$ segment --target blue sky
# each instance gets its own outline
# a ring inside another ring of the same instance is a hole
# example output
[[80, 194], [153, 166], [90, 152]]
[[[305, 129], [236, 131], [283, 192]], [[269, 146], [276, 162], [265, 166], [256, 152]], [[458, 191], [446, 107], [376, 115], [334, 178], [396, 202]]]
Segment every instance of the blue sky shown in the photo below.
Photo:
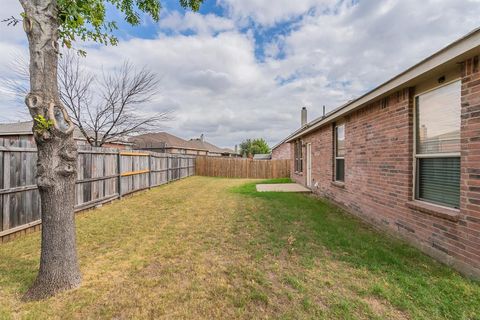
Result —
[[[208, 140], [221, 146], [232, 147], [246, 138], [264, 137], [271, 145], [276, 143], [299, 126], [301, 107], [307, 106], [310, 120], [321, 115], [323, 104], [329, 111], [378, 85], [479, 26], [480, 0], [275, 0], [206, 0], [199, 13], [182, 10], [176, 0], [164, 0], [160, 22], [156, 23], [146, 16], [141, 26], [133, 27], [120, 22], [117, 33], [120, 42], [117, 48], [78, 43], [77, 47], [86, 47], [88, 54], [83, 63], [92, 72], [115, 70], [126, 60], [139, 68], [146, 67], [160, 77], [159, 93], [152, 102], [137, 111], [146, 114], [174, 109], [174, 119], [158, 128], [188, 139], [204, 134]], [[13, 79], [17, 78], [10, 65], [14, 56], [27, 56], [25, 36], [20, 28], [9, 28], [0, 24], [0, 72], [4, 78]], [[16, 101], [0, 85], [0, 121], [15, 121], [27, 119], [24, 106]], [[17, 0], [1, 0], [5, 16], [18, 15], [20, 8]], [[108, 16], [121, 22], [120, 16], [111, 9]]]
[[[286, 35], [294, 29], [297, 23], [301, 20], [303, 15], [300, 14], [285, 21], [280, 21], [272, 25], [257, 25], [253, 19], [249, 19], [239, 26], [238, 31], [244, 34], [251, 33], [255, 39], [255, 56], [258, 61], [264, 61], [265, 58], [264, 45], [276, 37]], [[119, 28], [115, 31], [115, 35], [124, 40], [133, 37], [148, 39], [154, 39], [160, 33], [171, 35], [173, 30], [166, 28], [160, 28], [149, 16], [144, 15], [144, 23], [139, 26], [131, 26], [122, 19], [123, 17], [111, 5], [108, 13], [109, 19], [119, 22]], [[220, 4], [215, 0], [206, 0], [201, 7], [198, 13], [201, 15], [213, 15], [221, 17], [228, 17], [228, 11], [226, 7]], [[162, 2], [162, 18], [166, 17], [173, 12], [184, 14], [190, 10], [181, 7], [178, 0], [168, 0]], [[195, 30], [190, 29], [179, 32], [180, 34], [188, 36], [195, 34]], [[284, 55], [280, 52], [277, 57], [281, 59]], [[311, 14], [311, 12], [307, 12], [304, 14]]]

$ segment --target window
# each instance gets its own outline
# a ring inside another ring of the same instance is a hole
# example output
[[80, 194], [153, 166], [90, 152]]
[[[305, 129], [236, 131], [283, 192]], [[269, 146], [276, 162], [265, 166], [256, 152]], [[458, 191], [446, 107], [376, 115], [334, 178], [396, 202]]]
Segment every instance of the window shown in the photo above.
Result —
[[303, 161], [302, 144], [301, 140], [297, 140], [294, 144], [294, 155], [295, 153], [294, 168], [295, 172], [303, 172]]
[[335, 175], [334, 180], [343, 182], [345, 178], [345, 159], [344, 161], [345, 153], [345, 125], [343, 124], [335, 127]]
[[460, 142], [461, 100], [461, 81], [457, 81], [417, 96], [415, 100], [416, 108], [416, 139], [415, 162], [416, 169], [415, 198], [421, 200], [451, 207], [458, 208], [460, 196]]

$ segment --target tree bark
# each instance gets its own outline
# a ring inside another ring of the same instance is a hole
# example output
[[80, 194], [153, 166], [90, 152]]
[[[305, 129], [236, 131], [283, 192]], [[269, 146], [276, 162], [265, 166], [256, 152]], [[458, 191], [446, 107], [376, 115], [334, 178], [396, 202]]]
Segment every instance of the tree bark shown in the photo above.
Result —
[[42, 222], [41, 256], [39, 273], [35, 281], [24, 297], [29, 300], [43, 299], [62, 291], [78, 287], [82, 281], [77, 259], [74, 209], [76, 170], [76, 158], [77, 152], [73, 134], [74, 127], [60, 99], [57, 80], [58, 54], [58, 36], [59, 24], [56, 0], [20, 0], [25, 13], [24, 21], [24, 28], [28, 38], [30, 58], [30, 92], [26, 98], [26, 104], [32, 117], [42, 116], [46, 119], [52, 121], [45, 126], [40, 126], [39, 121], [35, 119], [33, 131], [38, 150], [37, 175], [37, 182], [41, 198]]

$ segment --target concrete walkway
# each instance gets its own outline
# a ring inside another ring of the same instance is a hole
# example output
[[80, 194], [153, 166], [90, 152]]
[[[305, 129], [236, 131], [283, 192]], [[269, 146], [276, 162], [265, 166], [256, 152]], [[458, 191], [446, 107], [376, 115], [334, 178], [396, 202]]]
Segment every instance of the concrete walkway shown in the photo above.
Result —
[[255, 189], [259, 192], [311, 192], [311, 190], [302, 186], [302, 185], [295, 183], [286, 183], [282, 184], [257, 184]]

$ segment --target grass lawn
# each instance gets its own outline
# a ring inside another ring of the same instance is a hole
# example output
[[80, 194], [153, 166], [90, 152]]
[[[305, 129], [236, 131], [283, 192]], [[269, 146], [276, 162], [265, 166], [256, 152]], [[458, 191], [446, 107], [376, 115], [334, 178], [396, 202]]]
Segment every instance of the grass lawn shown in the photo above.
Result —
[[403, 243], [380, 234], [330, 204], [306, 195], [278, 193], [256, 193], [253, 181], [194, 177], [154, 189], [77, 216], [78, 247], [83, 277], [83, 287], [40, 302], [23, 303], [19, 300], [34, 279], [39, 261], [39, 233], [0, 246], [0, 319], [18, 318], [35, 319], [49, 318], [68, 319], [108, 318], [123, 319], [139, 318], [206, 319], [480, 319], [480, 284], [468, 280]]

